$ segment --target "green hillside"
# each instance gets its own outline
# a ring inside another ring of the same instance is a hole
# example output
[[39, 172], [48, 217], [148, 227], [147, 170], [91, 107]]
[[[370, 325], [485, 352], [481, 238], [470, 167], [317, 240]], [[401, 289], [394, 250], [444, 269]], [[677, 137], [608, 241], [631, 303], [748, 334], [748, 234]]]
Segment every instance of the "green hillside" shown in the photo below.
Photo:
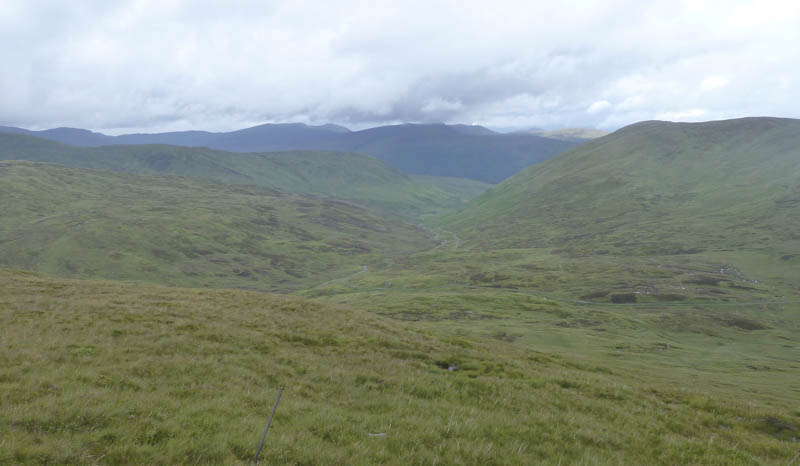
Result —
[[445, 331], [427, 331], [351, 308], [323, 305], [289, 297], [238, 291], [183, 289], [104, 282], [59, 280], [0, 269], [0, 334], [4, 340], [0, 352], [0, 464], [249, 464], [279, 386], [286, 386], [262, 454], [263, 464], [740, 464], [787, 464], [795, 454], [800, 412], [782, 399], [764, 399], [727, 387], [644, 380], [641, 372], [528, 349], [497, 339], [474, 340]]
[[680, 256], [685, 261], [716, 260], [724, 270], [729, 263], [754, 280], [779, 281], [798, 292], [800, 281], [800, 166], [800, 120], [769, 118], [752, 118], [704, 123], [645, 122], [627, 127], [527, 170], [477, 198], [459, 212], [445, 219], [445, 227], [460, 234], [466, 246], [476, 250], [497, 249], [535, 249], [566, 258], [581, 258], [587, 263], [613, 262], [613, 258], [630, 257], [630, 265], [655, 256]]
[[75, 147], [25, 135], [0, 133], [0, 160], [23, 160], [53, 163], [76, 167], [147, 174], [164, 174], [208, 179], [228, 184], [261, 186], [292, 193], [311, 193], [351, 200], [374, 208], [403, 214], [412, 215], [455, 207], [485, 190], [490, 185], [472, 180], [460, 180], [456, 183], [447, 178], [409, 176], [372, 157], [350, 153], [301, 151], [269, 153], [232, 153], [207, 149], [160, 145], [108, 146], [93, 148]]
[[96, 277], [156, 282], [177, 285], [227, 287], [288, 291], [357, 271], [379, 258], [406, 253], [433, 246], [429, 234], [406, 223], [379, 217], [353, 204], [334, 199], [285, 194], [278, 191], [252, 186], [230, 186], [198, 179], [114, 173], [27, 162], [1, 162], [0, 171], [0, 264], [76, 277]]
[[[595, 246], [609, 249], [609, 253], [646, 254], [739, 248], [771, 249], [789, 254], [798, 238], [790, 224], [797, 221], [800, 204], [800, 120], [744, 119], [696, 124], [649, 122], [633, 125], [527, 170], [476, 199], [460, 213], [448, 219], [447, 223], [471, 238], [500, 247], [537, 247], [557, 244], [590, 254]], [[512, 231], [519, 234], [497, 234]]]

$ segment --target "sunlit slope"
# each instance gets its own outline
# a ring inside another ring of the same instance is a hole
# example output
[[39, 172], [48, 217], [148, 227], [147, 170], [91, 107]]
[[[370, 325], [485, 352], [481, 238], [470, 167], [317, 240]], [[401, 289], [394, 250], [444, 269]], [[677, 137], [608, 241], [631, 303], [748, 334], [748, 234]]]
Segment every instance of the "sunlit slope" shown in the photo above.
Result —
[[198, 179], [124, 174], [26, 162], [1, 162], [0, 168], [0, 264], [70, 276], [142, 280], [176, 285], [240, 287], [264, 290], [291, 290], [357, 271], [364, 265], [388, 256], [420, 250], [432, 246], [430, 234], [406, 223], [379, 217], [356, 205], [333, 199], [284, 194], [278, 191], [249, 186], [230, 186]]
[[109, 146], [91, 148], [71, 146], [26, 135], [0, 133], [0, 160], [23, 160], [54, 163], [76, 167], [149, 174], [164, 174], [208, 179], [228, 184], [251, 185], [278, 189], [285, 192], [319, 194], [351, 200], [373, 208], [406, 214], [417, 214], [458, 206], [486, 189], [488, 185], [474, 180], [463, 180], [457, 185], [441, 178], [408, 176], [373, 157], [350, 153], [314, 151], [298, 151], [267, 153], [233, 153], [208, 149], [161, 145]]
[[314, 303], [289, 297], [239, 291], [168, 288], [149, 285], [55, 279], [0, 269], [0, 427], [0, 464], [250, 464], [279, 385], [286, 387], [261, 456], [264, 464], [786, 464], [795, 456], [800, 413], [780, 402], [763, 403], [750, 395], [720, 396], [701, 387], [648, 382], [593, 362], [522, 349], [498, 340], [475, 341], [443, 332], [423, 331], [355, 309]]
[[474, 200], [459, 213], [448, 218], [446, 223], [475, 247], [505, 248], [516, 247], [550, 247], [575, 255], [610, 254], [641, 255], [736, 251], [752, 251], [767, 254], [777, 260], [794, 261], [800, 246], [800, 121], [774, 118], [748, 118], [736, 120], [689, 124], [685, 123], [645, 122], [633, 125], [582, 146], [521, 173]]

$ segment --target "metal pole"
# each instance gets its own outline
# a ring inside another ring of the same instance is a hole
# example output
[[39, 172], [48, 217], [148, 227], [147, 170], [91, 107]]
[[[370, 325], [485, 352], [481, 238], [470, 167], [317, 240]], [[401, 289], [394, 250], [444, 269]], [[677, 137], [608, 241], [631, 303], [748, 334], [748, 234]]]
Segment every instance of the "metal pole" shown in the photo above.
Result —
[[253, 461], [254, 465], [258, 463], [258, 459], [263, 447], [270, 425], [272, 421], [280, 399], [284, 387], [280, 387], [279, 392], [274, 404], [273, 408], [269, 417], [265, 428], [263, 432], [262, 437]]

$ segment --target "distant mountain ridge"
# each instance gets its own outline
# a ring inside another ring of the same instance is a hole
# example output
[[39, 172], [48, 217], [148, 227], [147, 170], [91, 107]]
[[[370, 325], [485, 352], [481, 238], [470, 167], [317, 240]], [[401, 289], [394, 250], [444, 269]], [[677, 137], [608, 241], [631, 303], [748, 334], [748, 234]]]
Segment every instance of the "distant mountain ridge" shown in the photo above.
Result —
[[584, 142], [608, 135], [609, 132], [601, 130], [589, 128], [565, 128], [553, 130], [547, 130], [536, 128], [525, 130], [515, 132], [515, 133], [526, 134], [532, 134], [544, 137], [575, 142]]
[[270, 144], [287, 148], [298, 141], [313, 140], [333, 134], [341, 134], [350, 132], [350, 130], [342, 126], [330, 124], [315, 126], [298, 123], [288, 123], [284, 124], [266, 124], [229, 132], [213, 132], [196, 130], [159, 133], [137, 133], [112, 136], [83, 129], [63, 127], [37, 131], [14, 127], [0, 126], [0, 132], [20, 133], [77, 146], [92, 147], [112, 145], [165, 144], [192, 147], [205, 147], [246, 152], [259, 152], [270, 151], [260, 148], [264, 145], [256, 142], [269, 138]]
[[165, 144], [192, 147], [205, 147], [235, 152], [267, 152], [293, 150], [321, 150], [363, 153], [374, 156], [407, 173], [415, 174], [467, 178], [485, 182], [496, 183], [533, 164], [541, 162], [580, 143], [574, 140], [563, 140], [531, 134], [501, 134], [477, 125], [412, 124], [385, 126], [355, 131], [336, 125], [311, 126], [300, 123], [267, 124], [230, 132], [218, 133], [195, 131], [110, 136], [81, 129], [58, 128], [41, 131], [33, 131], [11, 127], [0, 127], [0, 132], [21, 133], [72, 145], [90, 147], [112, 145]]

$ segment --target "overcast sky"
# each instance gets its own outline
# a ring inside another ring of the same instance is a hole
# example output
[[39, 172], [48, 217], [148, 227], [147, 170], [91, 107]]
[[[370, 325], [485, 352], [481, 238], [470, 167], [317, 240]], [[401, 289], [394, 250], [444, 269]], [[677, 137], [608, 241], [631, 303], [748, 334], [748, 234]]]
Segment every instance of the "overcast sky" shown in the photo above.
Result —
[[0, 124], [40, 129], [58, 126], [82, 127], [109, 133], [194, 129], [229, 130], [267, 122], [339, 123], [354, 129], [396, 122], [439, 122], [477, 124], [504, 129], [578, 127], [612, 129], [646, 119], [693, 121], [760, 115], [800, 117], [800, 1], [502, 1], [298, 1], [205, 1], [201, 0], [85, 1], [3, 0], [0, 10]]

